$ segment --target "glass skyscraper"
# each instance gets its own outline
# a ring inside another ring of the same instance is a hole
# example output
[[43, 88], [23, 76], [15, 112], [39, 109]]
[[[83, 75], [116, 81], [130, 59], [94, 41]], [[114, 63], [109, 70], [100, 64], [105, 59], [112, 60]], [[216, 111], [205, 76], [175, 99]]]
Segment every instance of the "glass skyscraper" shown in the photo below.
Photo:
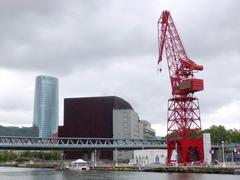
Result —
[[58, 110], [59, 107], [58, 102], [58, 79], [54, 77], [41, 75], [36, 77], [35, 86], [34, 108], [34, 114], [33, 127], [37, 127], [38, 131], [39, 137], [56, 137], [58, 132]]

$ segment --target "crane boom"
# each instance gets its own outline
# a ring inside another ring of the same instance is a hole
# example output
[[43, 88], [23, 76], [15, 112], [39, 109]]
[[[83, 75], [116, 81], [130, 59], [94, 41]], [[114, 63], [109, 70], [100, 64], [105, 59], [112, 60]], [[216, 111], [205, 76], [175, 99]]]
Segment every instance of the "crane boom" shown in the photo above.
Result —
[[170, 38], [171, 39], [167, 39], [167, 44], [169, 49], [170, 47], [176, 53], [172, 56], [175, 56], [178, 60], [181, 59], [188, 59], [187, 55], [184, 48], [178, 33], [169, 11], [163, 11], [163, 12], [159, 20], [158, 21], [158, 32], [159, 42], [158, 40], [159, 46], [159, 58], [158, 62], [159, 64], [162, 59], [163, 48], [165, 43], [166, 37]]
[[[203, 66], [197, 64], [188, 57], [174, 23], [169, 11], [163, 11], [158, 21], [158, 45], [159, 51], [158, 64], [161, 64], [164, 47], [165, 49], [167, 62], [169, 71], [169, 75], [172, 89], [172, 97], [168, 101], [168, 111], [167, 134], [168, 156], [168, 162], [171, 163], [172, 162], [171, 157], [174, 150], [180, 155], [178, 161], [181, 163], [187, 164], [190, 161], [197, 156], [199, 161], [203, 162], [203, 147], [201, 131], [201, 124], [199, 107], [198, 100], [194, 95], [195, 92], [203, 90], [203, 80], [195, 78], [194, 73], [203, 70]], [[192, 151], [190, 151], [190, 146]], [[176, 146], [178, 147], [176, 150]]]

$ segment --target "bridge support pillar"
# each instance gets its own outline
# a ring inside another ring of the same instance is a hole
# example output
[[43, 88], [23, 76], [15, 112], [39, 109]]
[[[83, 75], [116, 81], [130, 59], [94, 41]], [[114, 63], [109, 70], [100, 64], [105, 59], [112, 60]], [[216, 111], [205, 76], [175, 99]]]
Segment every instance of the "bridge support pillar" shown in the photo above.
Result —
[[97, 166], [96, 153], [96, 149], [93, 151], [91, 151], [91, 160], [93, 164], [94, 167]]
[[115, 150], [115, 167], [118, 167], [118, 152], [116, 147]]
[[97, 150], [95, 148], [94, 153], [94, 167], [98, 166], [97, 165]]
[[95, 162], [94, 154], [95, 156], [94, 151], [91, 151], [91, 161], [93, 166]]

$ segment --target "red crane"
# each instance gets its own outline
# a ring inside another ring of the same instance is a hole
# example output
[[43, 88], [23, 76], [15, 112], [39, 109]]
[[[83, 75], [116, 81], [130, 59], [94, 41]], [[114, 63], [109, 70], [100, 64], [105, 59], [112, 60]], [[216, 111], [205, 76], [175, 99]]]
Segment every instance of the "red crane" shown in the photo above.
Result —
[[[199, 108], [198, 98], [194, 96], [195, 92], [203, 90], [203, 79], [195, 79], [194, 73], [203, 70], [203, 66], [197, 64], [188, 57], [182, 43], [172, 18], [169, 11], [163, 11], [158, 21], [158, 42], [159, 52], [158, 65], [162, 60], [163, 48], [165, 47], [166, 56], [172, 90], [172, 97], [168, 101], [167, 130], [168, 163], [178, 162], [186, 165], [187, 163], [194, 162], [203, 162], [204, 157], [203, 150], [203, 141], [201, 127], [200, 111]], [[175, 157], [173, 157], [175, 153]]]

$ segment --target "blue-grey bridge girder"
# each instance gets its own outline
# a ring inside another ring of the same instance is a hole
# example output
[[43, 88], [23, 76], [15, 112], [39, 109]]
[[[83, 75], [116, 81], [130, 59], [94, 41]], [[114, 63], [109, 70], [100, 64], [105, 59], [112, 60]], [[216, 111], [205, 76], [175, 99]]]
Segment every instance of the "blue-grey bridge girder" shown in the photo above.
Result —
[[23, 150], [91, 150], [95, 149], [110, 150], [116, 149], [123, 150], [146, 149], [166, 149], [165, 140], [145, 139], [124, 139], [102, 138], [46, 138], [24, 137], [12, 137], [7, 136], [3, 137], [0, 137], [0, 149]]
[[[17, 150], [95, 150], [93, 149], [110, 150], [116, 149], [123, 150], [149, 149], [167, 149], [166, 143], [166, 139], [124, 139], [102, 138], [47, 138], [25, 137], [0, 136], [0, 149]], [[232, 150], [237, 147], [239, 150], [240, 146], [240, 143], [231, 143], [224, 145], [225, 149]], [[221, 149], [223, 145], [219, 144], [215, 144], [217, 145], [212, 145], [212, 149]]]

